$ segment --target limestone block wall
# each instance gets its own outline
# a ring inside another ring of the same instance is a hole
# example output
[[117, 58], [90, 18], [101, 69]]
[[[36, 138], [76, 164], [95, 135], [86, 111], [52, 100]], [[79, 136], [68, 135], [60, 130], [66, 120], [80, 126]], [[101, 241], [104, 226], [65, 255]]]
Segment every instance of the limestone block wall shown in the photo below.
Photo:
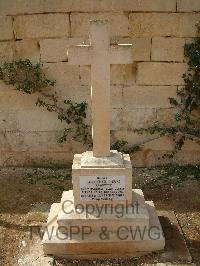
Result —
[[[130, 65], [111, 65], [111, 97], [112, 119], [111, 123], [113, 140], [124, 138], [129, 141], [130, 145], [144, 143], [142, 150], [132, 157], [134, 166], [149, 166], [166, 162], [158, 158], [164, 153], [173, 149], [173, 143], [171, 139], [166, 137], [158, 138], [147, 135], [138, 135], [133, 133], [133, 129], [152, 125], [157, 121], [165, 122], [167, 126], [172, 124], [174, 111], [169, 104], [168, 98], [176, 95], [176, 89], [184, 84], [182, 77], [187, 68], [186, 60], [183, 51], [183, 45], [197, 35], [195, 25], [200, 19], [200, 0], [73, 0], [0, 0], [0, 62], [23, 58], [28, 58], [34, 62], [42, 62], [44, 70], [48, 77], [56, 80], [55, 89], [61, 99], [71, 99], [77, 101], [87, 100], [90, 106], [90, 66], [70, 66], [67, 61], [67, 50], [70, 45], [79, 44], [88, 37], [89, 20], [93, 18], [109, 19], [111, 23], [111, 41], [133, 43], [134, 62]], [[0, 166], [45, 165], [64, 165], [72, 162], [73, 154], [87, 149], [82, 144], [72, 141], [62, 144], [57, 143], [57, 138], [64, 125], [59, 122], [55, 114], [35, 106], [38, 95], [24, 95], [0, 81]], [[200, 161], [200, 148], [197, 143], [187, 142], [181, 152], [173, 160], [180, 163], [195, 163]], [[87, 115], [90, 123], [90, 107]]]

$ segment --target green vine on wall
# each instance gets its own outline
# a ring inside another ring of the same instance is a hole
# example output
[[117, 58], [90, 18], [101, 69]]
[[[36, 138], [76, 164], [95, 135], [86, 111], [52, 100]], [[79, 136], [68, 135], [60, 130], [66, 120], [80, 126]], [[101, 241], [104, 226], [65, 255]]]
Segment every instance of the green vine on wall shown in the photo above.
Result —
[[65, 100], [60, 103], [58, 99], [57, 93], [48, 93], [48, 87], [51, 87], [55, 85], [55, 81], [47, 79], [45, 75], [42, 70], [42, 65], [38, 63], [34, 64], [28, 59], [23, 60], [19, 60], [11, 62], [5, 62], [0, 68], [0, 77], [6, 84], [10, 84], [14, 86], [18, 90], [24, 93], [30, 94], [39, 91], [43, 98], [38, 98], [36, 105], [40, 107], [45, 107], [48, 111], [52, 112], [56, 112], [59, 120], [66, 123], [67, 125], [64, 129], [62, 135], [58, 140], [60, 143], [65, 142], [68, 138], [73, 139], [77, 141], [83, 142], [85, 144], [91, 144], [90, 128], [85, 122], [87, 106], [87, 102], [75, 103], [70, 100]]
[[[31, 94], [37, 92], [41, 93], [41, 97], [37, 99], [36, 105], [40, 107], [46, 108], [50, 112], [56, 112], [59, 120], [67, 125], [64, 129], [61, 135], [58, 140], [59, 143], [63, 143], [70, 139], [81, 142], [90, 146], [92, 145], [91, 129], [89, 125], [85, 123], [88, 104], [84, 102], [77, 103], [70, 100], [65, 100], [61, 102], [58, 97], [56, 92], [52, 93], [48, 93], [48, 87], [53, 87], [57, 81], [48, 80], [42, 70], [42, 65], [38, 63], [34, 64], [28, 59], [24, 60], [19, 60], [11, 62], [5, 62], [0, 68], [0, 77], [6, 84], [10, 84], [23, 93]], [[131, 148], [127, 146], [128, 142], [122, 140], [118, 140], [112, 144], [111, 149], [120, 150], [118, 151], [133, 153], [139, 149], [139, 145], [133, 145]]]
[[[198, 142], [200, 141], [200, 77], [200, 38], [199, 36], [193, 40], [193, 42], [185, 44], [184, 49], [184, 54], [187, 59], [188, 68], [187, 72], [183, 76], [184, 82], [184, 86], [177, 90], [177, 98], [169, 98], [170, 103], [177, 111], [174, 117], [174, 126], [170, 127], [167, 127], [164, 125], [157, 124], [146, 128], [135, 129], [134, 131], [140, 134], [148, 133], [149, 134], [158, 134], [161, 136], [168, 135], [172, 136], [175, 144], [173, 153], [166, 154], [162, 157], [167, 157], [172, 158], [180, 150], [181, 150], [186, 140], [192, 140]], [[198, 36], [200, 33], [200, 22], [197, 26], [198, 32]]]
[[133, 146], [128, 145], [128, 141], [124, 140], [125, 139], [121, 139], [116, 141], [111, 145], [111, 149], [113, 150], [117, 150], [124, 153], [134, 154], [136, 152], [140, 150], [140, 149], [139, 145], [131, 145]]
[[[177, 112], [175, 117], [176, 121], [184, 121], [188, 124], [194, 124], [194, 121], [192, 121], [192, 115], [191, 117], [192, 112], [197, 111], [199, 111], [200, 103], [200, 37], [196, 37], [192, 43], [185, 44], [184, 49], [184, 54], [186, 58], [187, 56], [188, 69], [187, 73], [183, 75], [183, 77], [185, 84], [181, 89], [177, 90], [177, 94], [178, 98], [177, 99], [173, 98], [169, 98], [170, 102], [173, 106], [178, 107], [179, 111]], [[200, 35], [200, 23], [198, 24], [197, 25], [198, 32]]]
[[4, 81], [6, 84], [10, 84], [16, 87], [16, 89], [21, 91], [24, 93], [28, 93], [30, 94], [40, 90], [48, 86], [54, 86], [55, 82], [48, 79], [47, 79], [42, 71], [40, 63], [34, 64], [29, 60], [27, 59], [25, 60], [19, 60], [11, 62], [4, 62], [2, 66], [0, 68], [0, 79]]
[[[20, 60], [9, 63], [5, 62], [0, 68], [0, 79], [4, 80], [6, 84], [11, 84], [24, 93], [28, 93], [30, 94], [39, 91], [45, 99], [38, 98], [36, 105], [46, 108], [49, 112], [56, 112], [60, 121], [64, 122], [68, 125], [63, 131], [62, 135], [59, 139], [59, 142], [65, 142], [69, 138], [91, 145], [92, 141], [90, 132], [91, 130], [89, 126], [85, 123], [87, 107], [87, 102], [75, 103], [70, 100], [64, 100], [61, 104], [56, 93], [48, 94], [44, 88], [55, 86], [55, 81], [48, 80], [42, 71], [41, 64], [33, 64], [30, 60], [26, 59], [27, 60]], [[158, 123], [147, 128], [134, 129], [134, 132], [141, 134], [157, 134], [160, 136], [168, 135], [172, 136], [175, 143], [175, 148], [173, 153], [163, 155], [172, 158], [182, 147], [187, 139], [199, 141], [200, 137], [199, 119], [200, 103], [200, 37], [196, 37], [192, 43], [185, 44], [184, 49], [185, 56], [188, 60], [188, 70], [183, 76], [185, 84], [183, 87], [177, 90], [177, 98], [169, 98], [170, 104], [177, 109], [174, 119], [174, 125], [170, 127], [167, 127]], [[112, 144], [111, 148], [116, 149], [123, 152], [134, 153], [140, 149], [139, 145], [129, 146], [126, 140], [121, 139]], [[200, 23], [196, 26], [200, 34]]]
[[48, 95], [48, 97], [51, 102], [52, 103], [44, 101], [39, 98], [38, 99], [36, 103], [39, 107], [45, 107], [48, 111], [52, 112], [56, 112], [58, 116], [58, 119], [62, 122], [64, 121], [68, 126], [63, 131], [62, 135], [58, 140], [59, 144], [60, 143], [67, 141], [68, 138], [73, 139], [80, 142], [84, 142], [82, 143], [90, 145], [91, 143], [90, 127], [85, 123], [86, 116], [87, 104], [86, 102], [76, 103], [74, 103], [70, 100], [65, 100], [63, 101], [63, 105], [62, 107], [58, 105], [58, 99], [55, 93], [54, 95]]

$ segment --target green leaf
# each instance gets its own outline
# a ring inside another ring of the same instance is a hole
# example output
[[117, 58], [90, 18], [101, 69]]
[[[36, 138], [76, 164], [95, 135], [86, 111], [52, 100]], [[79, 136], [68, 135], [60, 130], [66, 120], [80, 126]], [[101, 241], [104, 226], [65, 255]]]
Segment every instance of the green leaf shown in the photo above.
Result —
[[169, 97], [169, 101], [171, 105], [178, 106], [178, 103], [176, 99], [174, 98]]

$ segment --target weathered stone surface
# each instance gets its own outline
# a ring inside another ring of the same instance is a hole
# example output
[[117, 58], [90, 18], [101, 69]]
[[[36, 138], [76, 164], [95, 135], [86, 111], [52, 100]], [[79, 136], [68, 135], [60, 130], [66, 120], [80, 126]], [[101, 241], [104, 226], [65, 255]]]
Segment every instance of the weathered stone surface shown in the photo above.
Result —
[[49, 37], [47, 38], [56, 37], [65, 37], [69, 35], [69, 16], [66, 14], [38, 14], [40, 15], [35, 15], [17, 16], [14, 21], [14, 28], [16, 36], [17, 39], [34, 38], [42, 38]]
[[[149, 38], [143, 37], [135, 38], [137, 37], [129, 39], [132, 41], [130, 41], [133, 45], [133, 55], [134, 61], [150, 61], [150, 57], [151, 43], [151, 39]], [[128, 40], [123, 40], [127, 43], [129, 43]]]
[[[42, 61], [49, 64], [44, 64], [44, 70], [48, 78], [57, 80], [54, 89], [61, 99], [71, 99], [77, 102], [85, 100], [89, 103], [87, 122], [91, 125], [90, 66], [68, 66], [67, 59], [67, 50], [70, 45], [88, 43], [88, 22], [90, 18], [106, 18], [111, 20], [112, 35], [111, 44], [122, 43], [133, 44], [133, 59], [135, 63], [127, 65], [111, 65], [111, 129], [115, 130], [116, 136], [120, 137], [120, 132], [144, 125], [150, 125], [157, 120], [170, 126], [173, 122], [174, 110], [169, 106], [167, 98], [175, 92], [175, 86], [183, 84], [182, 75], [188, 66], [179, 62], [187, 62], [182, 53], [184, 42], [191, 42], [192, 38], [197, 34], [195, 24], [200, 20], [200, 13], [191, 13], [200, 11], [199, 0], [143, 0], [139, 1], [127, 0], [71, 0], [67, 1], [61, 0], [56, 1], [52, 0], [16, 0], [13, 5], [13, 0], [1, 0], [0, 6], [0, 62], [22, 58], [29, 58], [34, 62]], [[34, 129], [24, 113], [28, 111], [34, 122], [41, 109], [35, 106], [38, 94], [26, 95], [14, 90], [12, 86], [7, 86], [0, 84], [0, 123], [2, 130], [14, 130], [23, 129], [30, 133], [27, 137], [31, 144], [31, 135], [36, 142], [36, 146], [29, 147], [34, 150], [33, 161], [37, 158], [36, 154], [37, 142], [35, 135], [39, 129], [39, 121]], [[16, 141], [10, 135], [7, 142], [3, 139], [2, 149], [8, 152], [10, 147], [15, 147], [21, 151], [26, 151], [26, 155], [20, 154], [22, 160], [30, 162], [32, 154], [27, 154], [27, 148], [19, 143], [26, 138], [16, 135]], [[176, 157], [177, 161], [183, 163], [187, 161], [196, 162], [195, 156], [199, 156], [198, 151], [189, 150]], [[130, 131], [125, 135], [132, 144], [138, 143], [148, 139], [148, 136], [137, 136]], [[81, 152], [86, 148], [81, 144], [72, 144], [72, 152]], [[51, 118], [49, 128], [53, 130], [58, 127], [53, 123], [58, 120], [53, 114], [49, 114]], [[153, 151], [153, 155], [148, 155], [153, 159], [148, 161], [155, 162], [162, 151]], [[71, 13], [72, 25], [72, 35], [69, 28], [69, 17], [67, 13]], [[41, 136], [42, 142], [42, 149], [51, 144], [43, 142], [45, 137]], [[20, 163], [15, 152], [13, 163]], [[12, 19], [14, 22], [15, 36], [17, 40], [14, 44], [13, 25]], [[52, 153], [55, 146], [53, 140], [47, 136], [52, 143]], [[81, 36], [85, 37], [68, 38], [68, 36]], [[44, 128], [48, 128], [48, 123], [44, 122]], [[3, 154], [7, 159], [10, 155]], [[177, 1], [177, 12], [183, 13], [175, 13]], [[32, 135], [31, 130], [37, 130]], [[188, 144], [191, 149], [193, 149], [193, 145]], [[29, 145], [26, 140], [24, 145]], [[156, 62], [147, 62], [151, 60]], [[114, 37], [118, 35], [122, 37]]]
[[15, 58], [18, 59], [27, 59], [27, 58], [34, 62], [39, 62], [40, 60], [40, 52], [39, 45], [37, 40], [22, 40], [20, 41], [16, 41], [15, 44]]
[[[97, 53], [95, 48], [95, 44], [85, 44], [85, 43], [80, 45], [71, 47], [68, 50], [68, 61], [73, 65], [90, 65], [95, 63], [97, 58]], [[107, 58], [111, 65], [112, 64], [132, 64], [133, 62], [133, 57], [132, 44], [121, 44], [119, 45], [111, 45], [109, 49], [109, 52]], [[108, 45], [110, 45], [110, 40], [109, 35], [107, 39]], [[90, 22], [90, 26], [94, 24], [94, 22]], [[98, 47], [98, 50], [100, 50], [100, 47]]]
[[191, 165], [199, 164], [200, 162], [200, 151], [196, 151], [194, 150], [192, 151], [186, 151], [178, 153], [175, 157], [173, 161], [174, 163], [178, 162], [180, 165], [184, 165], [193, 164]]
[[[174, 149], [175, 145], [173, 141], [173, 137], [169, 137], [165, 136], [161, 137], [156, 137], [155, 135], [155, 139], [145, 143], [142, 147], [141, 151], [138, 152], [131, 156], [132, 162], [133, 162], [133, 166], [142, 167], [147, 167], [166, 164], [167, 163], [169, 163], [169, 160], [167, 157], [162, 157], [167, 153], [171, 153]], [[187, 163], [194, 164], [198, 164], [200, 161], [200, 151], [199, 144], [195, 150], [193, 146], [192, 150], [190, 150], [187, 145], [189, 144], [190, 146], [190, 142], [186, 145], [187, 151], [185, 148], [184, 152], [178, 152], [170, 161], [172, 163], [179, 163], [180, 165], [189, 164]]]
[[36, 152], [55, 152], [53, 153], [61, 152], [65, 152], [70, 154], [72, 151], [72, 149], [70, 141], [68, 141], [64, 143], [58, 143], [58, 138], [62, 135], [62, 131], [35, 131], [25, 132], [21, 131], [17, 132], [5, 131], [7, 132], [0, 132], [1, 152], [16, 152], [14, 151], [23, 152], [29, 152], [27, 151]]
[[150, 134], [141, 134], [143, 135], [133, 132], [134, 131], [129, 131], [122, 129], [123, 130], [118, 130], [113, 132], [114, 140], [122, 139], [127, 140], [128, 144], [127, 145], [131, 147], [132, 146], [137, 144], [141, 144], [147, 141], [149, 141], [156, 138], [154, 136]]
[[[191, 264], [192, 258], [188, 249], [181, 229], [179, 225], [179, 223], [173, 211], [157, 211], [159, 218], [163, 231], [166, 240], [165, 242], [165, 246], [164, 250], [153, 255], [154, 260], [154, 263], [152, 263], [152, 256], [146, 257], [145, 259], [146, 263], [150, 266], [170, 266], [175, 265], [188, 266], [190, 265], [195, 266], [195, 263]], [[86, 259], [87, 255], [85, 256], [81, 255], [83, 256], [79, 256], [79, 259]], [[102, 254], [102, 258], [108, 258], [108, 256], [109, 255]], [[126, 260], [122, 263], [126, 263], [127, 261]], [[93, 258], [97, 258], [97, 256], [95, 257]], [[71, 259], [71, 257], [68, 258]], [[155, 263], [156, 260], [157, 263]]]
[[134, 108], [131, 110], [123, 110], [123, 128], [127, 130], [131, 130], [137, 128], [143, 127], [152, 124], [152, 122], [156, 120], [156, 110], [151, 108]]
[[84, 0], [86, 1], [78, 0], [57, 0], [56, 2], [52, 0], [44, 1], [46, 0], [35, 0], [30, 2], [29, 0], [16, 0], [14, 5], [12, 0], [8, 0], [6, 1], [0, 1], [0, 14], [10, 14], [14, 15], [19, 14], [28, 14], [37, 13], [52, 12], [50, 13], [59, 12], [87, 12], [110, 11], [157, 11], [168, 12], [172, 11], [172, 12], [176, 11], [176, 0], [170, 0], [166, 1], [164, 0], [141, 0], [140, 2], [136, 1], [128, 0], [100, 0], [102, 1], [96, 0]]
[[8, 16], [0, 16], [0, 26], [1, 24], [0, 31], [0, 40], [9, 40], [13, 39], [14, 35], [13, 37], [13, 25], [12, 18]]
[[[127, 39], [128, 38], [123, 38], [123, 43], [119, 41], [116, 40], [121, 38], [117, 38], [113, 37], [115, 38], [111, 38], [111, 43], [110, 52], [108, 56], [108, 61], [109, 59], [110, 64], [114, 65], [117, 64], [132, 64], [135, 60], [137, 58], [134, 48], [138, 49], [140, 41], [139, 38], [134, 38], [138, 41]], [[71, 47], [68, 50], [68, 61], [73, 65], [91, 65], [93, 61], [93, 57], [96, 57], [93, 45], [90, 45], [89, 39], [87, 43], [81, 43], [80, 45]], [[145, 46], [147, 49], [147, 53], [142, 57], [144, 58], [148, 53], [149, 55], [148, 61], [150, 58], [150, 42], [148, 42], [148, 46], [147, 47], [147, 42], [144, 42], [143, 48]], [[144, 38], [145, 40], [148, 38]], [[110, 38], [109, 41], [110, 43]]]
[[136, 76], [136, 68], [135, 64], [129, 64], [127, 65], [111, 65], [111, 84], [116, 85], [130, 85], [135, 84]]
[[121, 152], [119, 152], [116, 150], [111, 150], [110, 152], [110, 156], [104, 157], [95, 157], [93, 153], [93, 151], [87, 151], [82, 154], [81, 155], [81, 168], [87, 169], [96, 168], [100, 169], [111, 168], [122, 168], [125, 166], [124, 157]]
[[200, 10], [200, 2], [197, 0], [177, 0], [177, 11], [180, 12], [199, 12]]
[[197, 142], [190, 140], [186, 140], [183, 147], [183, 151], [195, 151], [193, 152], [197, 151], [200, 151], [200, 144]]
[[[188, 249], [185, 242], [182, 232], [174, 212], [170, 211], [157, 211], [166, 241], [165, 248], [162, 252], [159, 252], [153, 255], [154, 261], [158, 262], [152, 264], [152, 256], [146, 258], [146, 263], [150, 266], [170, 266], [175, 265], [188, 266], [190, 265], [195, 266], [195, 263], [191, 264], [192, 259]], [[42, 246], [40, 238], [39, 239], [37, 228], [33, 229], [33, 240], [31, 241], [27, 238], [24, 240], [27, 241], [27, 246], [20, 250], [19, 255], [19, 261], [18, 259], [19, 266], [23, 266], [26, 264], [30, 266], [50, 266], [50, 262], [48, 262], [51, 258], [51, 257], [45, 257], [42, 250]], [[88, 259], [87, 255], [81, 255], [77, 257], [80, 259]], [[70, 265], [72, 262], [72, 258], [73, 257], [69, 256], [69, 261], [65, 261], [65, 263]], [[102, 258], [108, 259], [108, 254], [102, 254], [101, 257]], [[127, 261], [125, 257], [122, 261], [125, 265]], [[60, 259], [55, 259], [56, 261], [60, 262]], [[94, 260], [98, 257], [94, 255]], [[84, 263], [87, 261], [82, 261], [79, 263]], [[51, 263], [52, 263], [53, 258], [52, 258]]]
[[124, 114], [122, 108], [112, 108], [111, 113], [111, 130], [121, 130], [123, 127], [123, 120]]
[[175, 12], [176, 10], [176, 2], [173, 0], [166, 1], [162, 0], [145, 0], [139, 1], [125, 0], [119, 0], [117, 1], [113, 0], [112, 2], [112, 6], [113, 10], [134, 11], [144, 11], [153, 12], [157, 11], [168, 12]]
[[[77, 102], [86, 101], [89, 105], [89, 109], [91, 106], [91, 99], [90, 86], [80, 86], [76, 85], [76, 86], [55, 85], [54, 89], [55, 89], [58, 94], [59, 97], [60, 95], [60, 99], [65, 100], [63, 99], [69, 100], [69, 99], [75, 102]], [[88, 115], [90, 115], [89, 113]], [[90, 110], [89, 111], [90, 113]]]
[[64, 39], [44, 39], [40, 41], [40, 45], [41, 61], [44, 62], [54, 62], [67, 61], [67, 60], [68, 40]]
[[14, 52], [14, 43], [10, 41], [3, 41], [5, 42], [0, 42], [0, 62], [11, 61], [13, 60]]
[[157, 63], [149, 62], [145, 62], [143, 63], [138, 63], [137, 80], [137, 84], [144, 85], [180, 85], [184, 84], [184, 79], [183, 81], [182, 75], [186, 72], [187, 66], [185, 63], [167, 63], [155, 62]]
[[154, 61], [169, 61], [173, 62], [174, 61], [183, 62], [184, 58], [184, 48], [185, 40], [182, 38], [167, 38], [159, 37], [155, 37], [153, 38], [152, 39], [152, 43], [151, 60]]
[[0, 166], [8, 167], [10, 166], [25, 167], [23, 166], [31, 167], [35, 166], [40, 167], [64, 166], [69, 165], [69, 162], [72, 162], [73, 156], [73, 154], [64, 152], [46, 152], [42, 151], [42, 152], [37, 151], [35, 152], [31, 151], [27, 151], [23, 152], [19, 151], [8, 152], [8, 151], [5, 152], [0, 150]]
[[59, 86], [61, 85], [67, 87], [79, 86], [82, 85], [80, 79], [80, 71], [79, 66], [74, 66], [70, 65], [66, 62], [61, 62], [57, 63], [44, 63], [43, 67], [44, 71], [49, 78], [50, 76], [52, 80], [56, 80], [56, 84]]
[[35, 102], [36, 102], [38, 97], [39, 97], [39, 94], [37, 93], [31, 95], [27, 94], [23, 94], [19, 91], [15, 89], [15, 87], [11, 85], [6, 85], [1, 79], [0, 82], [0, 100], [1, 112], [7, 112], [12, 111], [14, 112], [18, 110], [38, 110], [38, 107], [36, 107]]
[[[127, 37], [122, 37], [112, 36], [110, 42], [111, 40], [112, 49], [114, 44], [115, 45], [119, 44], [121, 49], [123, 48], [122, 44], [124, 45], [130, 44], [128, 45], [132, 44], [131, 50], [132, 56], [133, 61], [150, 61], [151, 40], [150, 38], [146, 37], [135, 37], [131, 38]], [[78, 38], [61, 39], [57, 39], [43, 40], [42, 39], [41, 44], [44, 45], [44, 49], [47, 49], [50, 57], [53, 56], [49, 53], [51, 53], [56, 49], [57, 51], [58, 47], [56, 46], [61, 46], [61, 49], [63, 45], [67, 46], [72, 45], [80, 45], [85, 44], [89, 45], [89, 39], [87, 38], [79, 37], [81, 38], [76, 37]], [[58, 59], [63, 56], [64, 56], [62, 48], [59, 54]], [[86, 47], [85, 47], [81, 49], [83, 49], [87, 55]], [[72, 56], [71, 60], [74, 60], [73, 55]], [[88, 62], [88, 58], [86, 58], [86, 59]]]
[[[109, 160], [111, 160], [111, 165], [113, 160], [112, 156], [108, 158], [104, 157], [97, 158], [100, 162], [100, 166], [94, 166], [91, 168], [85, 167], [83, 161], [85, 153], [81, 154], [76, 154], [74, 157], [72, 169], [72, 179], [74, 190], [73, 189], [74, 203], [75, 205], [80, 204], [95, 204], [100, 205], [112, 203], [110, 204], [120, 204], [120, 203], [124, 204], [128, 203], [132, 203], [132, 168], [129, 155], [123, 154], [123, 161], [119, 160], [119, 158], [114, 156], [114, 159], [118, 159], [113, 163], [117, 166], [110, 167], [109, 164], [110, 164]], [[125, 176], [125, 196], [122, 200], [121, 198], [112, 201], [108, 200], [94, 200], [88, 199], [90, 200], [84, 200], [80, 198], [80, 178], [84, 178], [84, 176]], [[108, 164], [108, 166], [101, 163], [105, 160]], [[93, 161], [89, 156], [89, 161], [90, 159]]]
[[[93, 258], [94, 254], [101, 259], [103, 255], [116, 257], [127, 256], [139, 256], [142, 254], [150, 252], [157, 250], [161, 250], [164, 248], [165, 242], [163, 235], [162, 229], [157, 215], [155, 209], [153, 202], [148, 201], [146, 204], [149, 213], [150, 219], [150, 224], [151, 230], [146, 230], [142, 240], [140, 235], [138, 233], [135, 238], [131, 238], [131, 234], [127, 232], [122, 233], [120, 237], [115, 233], [109, 233], [109, 238], [106, 242], [99, 238], [99, 233], [93, 232], [85, 238], [81, 237], [79, 233], [73, 236], [73, 239], [68, 239], [60, 233], [58, 239], [57, 235], [56, 218], [61, 204], [53, 204], [51, 208], [50, 214], [48, 220], [48, 228], [51, 232], [53, 228], [52, 238], [49, 240], [47, 233], [44, 235], [43, 242], [43, 248], [45, 254], [63, 255], [69, 256], [75, 258], [79, 258], [85, 254], [87, 254], [87, 258]], [[121, 240], [124, 238], [124, 241]]]
[[40, 109], [38, 110], [26, 110], [12, 111], [8, 111], [0, 112], [0, 126], [2, 130], [13, 131], [23, 131], [27, 132], [32, 131], [44, 131], [59, 130], [63, 129], [66, 125], [66, 124], [60, 122], [57, 117], [57, 114], [55, 113]]
[[93, 61], [94, 63], [93, 57], [95, 56], [94, 53], [95, 53], [93, 48], [91, 45], [87, 44], [85, 47], [85, 45], [79, 46], [74, 46], [69, 48], [68, 51], [68, 61], [73, 65], [78, 65], [82, 66], [87, 65], [91, 65]]
[[123, 90], [123, 107], [130, 110], [134, 108], [162, 108], [166, 108], [171, 106], [169, 102], [169, 97], [175, 97], [176, 95], [176, 86], [133, 86], [129, 87], [125, 87]]
[[[58, 125], [58, 120], [55, 114], [51, 113], [48, 114], [48, 112], [36, 106], [35, 104], [39, 95], [38, 93], [32, 94], [33, 95], [23, 94], [20, 92], [15, 90], [13, 86], [9, 85], [5, 85], [2, 80], [0, 83], [0, 103], [1, 107], [0, 116], [0, 124], [1, 130], [6, 130], [10, 131], [23, 130], [27, 131], [36, 130], [40, 130], [46, 123], [46, 131], [51, 130], [51, 126]], [[39, 120], [44, 118], [44, 124]], [[36, 122], [31, 123], [31, 119]], [[35, 124], [36, 128], [33, 129]]]
[[81, 85], [90, 86], [91, 84], [91, 66], [85, 65], [81, 66], [80, 67], [80, 77]]
[[66, 39], [46, 39], [40, 40], [40, 45], [41, 61], [46, 62], [54, 62], [67, 61], [67, 52], [68, 48], [72, 45], [78, 45], [83, 44], [84, 40], [83, 38], [68, 38]]
[[197, 33], [196, 25], [200, 19], [200, 15], [198, 14], [184, 13], [186, 14], [180, 13], [171, 13], [167, 14], [161, 13], [140, 13], [136, 14], [130, 14], [129, 19], [130, 17], [130, 29], [129, 31], [131, 36], [153, 36], [151, 37], [158, 36], [166, 36], [187, 37], [196, 37]]
[[[129, 64], [125, 65], [111, 65], [111, 85], [131, 85], [135, 84], [136, 76], [136, 65], [134, 64]], [[90, 85], [91, 81], [90, 74], [90, 66], [81, 66], [80, 69], [81, 84], [84, 85]]]
[[122, 100], [123, 91], [122, 86], [111, 86], [110, 97], [111, 97], [110, 100], [111, 104], [110, 102], [111, 108], [122, 108], [123, 105]]
[[100, 169], [109, 168], [123, 168], [124, 166], [124, 156], [119, 152], [115, 150], [111, 150], [110, 152], [110, 156], [102, 157], [95, 157], [93, 153], [93, 151], [88, 151], [84, 152], [81, 156], [81, 168], [91, 169], [92, 168], [102, 168]]
[[128, 21], [128, 17], [124, 14], [120, 12], [118, 13], [102, 13], [98, 14], [90, 13], [72, 13], [70, 17], [71, 19], [71, 31], [72, 37], [84, 37], [89, 35], [89, 21], [93, 19], [106, 19], [110, 21], [111, 23], [111, 35], [118, 36], [116, 35], [123, 36], [128, 36], [128, 25], [129, 25]]
[[127, 37], [112, 37], [111, 40], [111, 44], [132, 44], [132, 47], [133, 61], [150, 61], [151, 40], [151, 39], [147, 37], [135, 37], [131, 38]]
[[157, 114], [157, 120], [159, 121], [163, 124], [167, 126], [173, 126], [171, 125], [175, 124], [175, 118], [176, 110], [173, 108], [159, 108], [159, 110], [158, 108], [156, 112]]
[[174, 144], [173, 139], [172, 137], [162, 136], [164, 137], [159, 137], [159, 138], [146, 143], [145, 144], [145, 149], [153, 150], [166, 151], [172, 151], [174, 148]]
[[110, 64], [132, 64], [134, 60], [133, 54], [132, 45], [126, 44], [122, 44], [124, 45], [119, 45], [111, 46], [110, 49]]
[[26, 14], [39, 13], [43, 13], [43, 5], [42, 5], [40, 0], [31, 1], [27, 0], [16, 0], [13, 4], [13, 1], [11, 0], [7, 0], [9, 1], [0, 1], [0, 14], [7, 15], [11, 15]]
[[89, 148], [88, 146], [83, 144], [83, 143], [77, 141], [71, 140], [72, 152], [73, 155], [71, 161], [70, 160], [70, 165], [71, 165], [73, 160], [74, 154], [81, 153], [82, 153], [89, 149]]
[[[127, 207], [126, 211], [123, 211], [123, 207], [119, 206], [116, 209], [112, 210], [112, 203], [106, 208], [103, 207], [101, 213], [97, 209], [95, 204], [93, 204], [94, 209], [89, 209], [94, 211], [91, 214], [87, 213], [86, 207], [81, 214], [76, 211], [76, 207], [79, 207], [73, 204], [73, 190], [63, 192], [61, 201], [61, 205], [57, 220], [61, 232], [66, 233], [69, 231], [70, 227], [77, 226], [81, 228], [83, 226], [87, 226], [91, 228], [93, 232], [100, 232], [102, 227], [102, 226], [106, 226], [109, 232], [117, 231], [120, 226], [129, 227], [130, 225], [133, 231], [139, 224], [141, 227], [141, 231], [145, 228], [149, 228], [149, 214], [145, 202], [144, 196], [142, 190], [138, 189], [134, 189], [132, 192], [132, 196], [133, 200], [132, 205], [128, 206]], [[122, 211], [120, 215], [120, 210]], [[135, 204], [137, 201], [137, 205]]]

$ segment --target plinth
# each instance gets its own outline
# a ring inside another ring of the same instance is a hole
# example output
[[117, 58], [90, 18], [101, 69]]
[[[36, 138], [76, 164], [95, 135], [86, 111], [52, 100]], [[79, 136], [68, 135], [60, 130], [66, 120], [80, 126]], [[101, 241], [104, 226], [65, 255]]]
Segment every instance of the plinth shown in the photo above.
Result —
[[75, 155], [72, 168], [72, 172], [73, 190], [63, 192], [62, 198], [60, 203], [54, 203], [51, 208], [47, 223], [43, 240], [44, 254], [75, 258], [87, 258], [133, 256], [139, 256], [154, 251], [162, 250], [165, 244], [162, 229], [152, 201], [145, 201], [142, 191], [138, 189], [132, 189], [132, 167], [129, 155], [120, 153], [112, 150], [109, 157], [94, 157], [92, 152], [87, 152]]

